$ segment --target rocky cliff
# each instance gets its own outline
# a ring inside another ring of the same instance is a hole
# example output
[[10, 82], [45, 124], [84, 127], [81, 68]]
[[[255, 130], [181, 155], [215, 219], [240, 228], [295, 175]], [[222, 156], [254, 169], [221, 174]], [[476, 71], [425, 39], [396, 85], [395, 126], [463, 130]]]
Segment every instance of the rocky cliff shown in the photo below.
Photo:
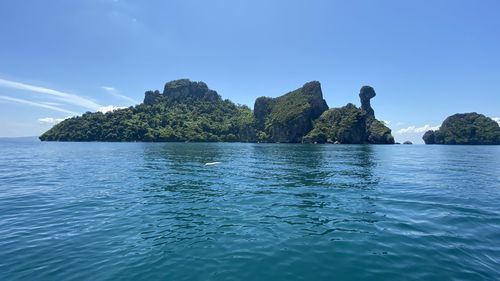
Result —
[[216, 91], [209, 89], [206, 83], [202, 82], [193, 82], [187, 79], [179, 79], [181, 80], [176, 80], [166, 83], [164, 87], [163, 95], [173, 101], [180, 101], [184, 102], [188, 100], [201, 100], [211, 102], [218, 102], [222, 100], [220, 96]]
[[166, 83], [162, 94], [158, 90], [154, 91], [148, 91], [145, 93], [144, 104], [152, 105], [160, 102], [181, 103], [187, 103], [193, 101], [206, 101], [216, 103], [221, 101], [222, 99], [216, 91], [209, 89], [206, 83], [202, 82], [196, 82], [185, 79], [181, 79], [175, 80]]
[[254, 107], [254, 115], [256, 127], [259, 131], [259, 139], [262, 141], [276, 142], [297, 143], [302, 142], [302, 138], [312, 129], [313, 121], [329, 108], [323, 97], [320, 83], [315, 81], [304, 84], [302, 87], [277, 98], [261, 97], [256, 100]]

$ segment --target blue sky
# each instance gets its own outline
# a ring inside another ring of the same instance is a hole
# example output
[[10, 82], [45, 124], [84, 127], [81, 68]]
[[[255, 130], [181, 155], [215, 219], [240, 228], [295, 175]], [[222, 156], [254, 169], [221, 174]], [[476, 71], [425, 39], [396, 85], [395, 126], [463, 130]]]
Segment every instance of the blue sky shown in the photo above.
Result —
[[491, 117], [500, 117], [500, 2], [495, 0], [375, 1], [238, 1], [133, 1], [117, 0], [49, 1], [1, 1], [0, 9], [0, 136], [21, 136], [38, 135], [63, 118], [88, 111], [131, 105], [142, 100], [146, 90], [163, 88], [165, 82], [180, 78], [204, 81], [225, 98], [251, 106], [257, 96], [279, 96], [311, 80], [321, 81], [324, 96], [330, 107], [342, 106], [349, 102], [359, 105], [358, 95], [361, 85], [373, 85], [378, 95], [371, 101], [378, 119], [387, 121], [398, 141], [411, 140], [419, 142], [424, 129], [437, 126], [448, 116], [455, 113], [476, 111]]

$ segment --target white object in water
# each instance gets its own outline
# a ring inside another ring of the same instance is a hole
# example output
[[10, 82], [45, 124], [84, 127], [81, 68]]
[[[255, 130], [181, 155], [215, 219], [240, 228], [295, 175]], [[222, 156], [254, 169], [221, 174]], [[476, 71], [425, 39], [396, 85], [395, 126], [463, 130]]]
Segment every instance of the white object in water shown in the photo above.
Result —
[[204, 164], [206, 165], [204, 166], [216, 165], [222, 163], [220, 162], [209, 162]]

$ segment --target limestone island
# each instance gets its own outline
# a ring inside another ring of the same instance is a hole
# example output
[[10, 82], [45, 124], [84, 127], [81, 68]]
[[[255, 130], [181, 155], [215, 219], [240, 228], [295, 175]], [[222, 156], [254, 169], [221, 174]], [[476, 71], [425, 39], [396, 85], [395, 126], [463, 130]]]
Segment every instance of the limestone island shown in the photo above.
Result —
[[259, 97], [255, 102], [253, 112], [248, 106], [235, 104], [229, 100], [224, 100], [216, 91], [212, 90], [203, 82], [193, 82], [187, 79], [181, 79], [166, 83], [163, 91], [146, 91], [143, 103], [138, 105], [105, 113], [97, 112], [87, 112], [82, 115], [64, 120], [50, 129], [38, 138], [43, 141], [85, 141], [130, 142], [134, 141], [149, 142], [255, 142], [286, 143], [330, 143], [353, 144], [394, 144], [394, 139], [389, 128], [376, 118], [369, 100], [377, 95], [372, 87], [363, 86], [360, 91], [361, 109], [350, 103], [343, 107], [330, 109], [323, 97], [320, 83], [316, 81], [308, 82], [300, 88], [275, 98]]
[[432, 130], [428, 131], [423, 135], [423, 139], [426, 144], [468, 145], [500, 145], [500, 128], [499, 124], [490, 118], [478, 113], [471, 113], [455, 114], [446, 118], [442, 124], [439, 130], [433, 131]]

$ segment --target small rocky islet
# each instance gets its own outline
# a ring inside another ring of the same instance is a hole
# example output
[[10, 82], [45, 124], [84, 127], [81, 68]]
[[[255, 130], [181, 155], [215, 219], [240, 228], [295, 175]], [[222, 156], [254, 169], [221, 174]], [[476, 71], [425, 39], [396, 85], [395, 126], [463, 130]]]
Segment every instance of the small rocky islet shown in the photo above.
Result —
[[476, 112], [464, 113], [455, 114], [446, 118], [438, 130], [429, 130], [423, 135], [423, 139], [426, 144], [466, 145], [500, 145], [500, 127], [498, 123], [492, 119]]
[[[371, 86], [362, 86], [359, 94], [361, 108], [351, 103], [339, 108], [329, 108], [324, 99], [320, 83], [316, 81], [306, 83], [302, 87], [275, 98], [261, 97], [256, 99], [253, 110], [247, 106], [236, 104], [222, 97], [203, 82], [194, 82], [187, 79], [180, 79], [166, 83], [162, 93], [158, 90], [145, 92], [144, 102], [138, 105], [105, 113], [97, 112], [87, 112], [80, 116], [69, 118], [54, 126], [38, 138], [43, 141], [85, 141], [132, 142], [136, 141], [149, 142], [247, 142], [292, 143], [377, 144], [395, 144], [390, 128], [377, 119], [369, 101], [377, 95]], [[453, 115], [447, 118], [439, 130], [426, 132], [423, 138], [426, 144], [500, 144], [500, 129], [497, 123], [484, 115], [473, 113]]]

